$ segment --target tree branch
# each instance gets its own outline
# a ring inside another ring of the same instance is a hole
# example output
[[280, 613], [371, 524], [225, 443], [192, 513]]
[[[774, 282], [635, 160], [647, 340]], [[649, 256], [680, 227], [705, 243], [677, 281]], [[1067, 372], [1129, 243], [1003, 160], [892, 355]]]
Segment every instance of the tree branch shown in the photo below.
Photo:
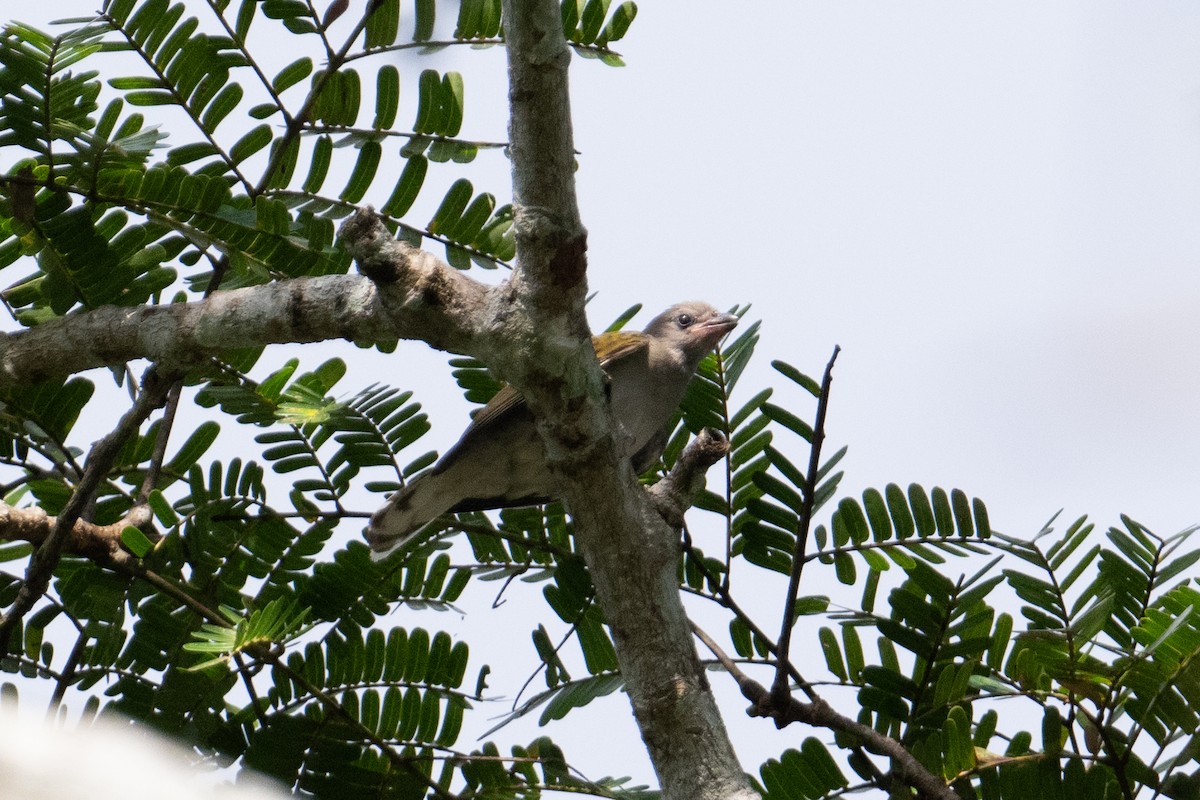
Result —
[[9, 385], [28, 385], [98, 367], [117, 366], [136, 359], [146, 359], [167, 366], [189, 367], [230, 350], [279, 343], [304, 343], [338, 338], [362, 342], [420, 338], [436, 348], [488, 358], [489, 352], [479, 349], [490, 339], [479, 335], [490, 317], [484, 312], [491, 290], [432, 256], [394, 239], [370, 209], [353, 214], [341, 228], [343, 245], [357, 258], [367, 278], [351, 275], [304, 278], [220, 292], [200, 302], [127, 308], [105, 307], [46, 322], [34, 328], [0, 336], [0, 380]]
[[788, 686], [788, 667], [791, 635], [796, 623], [795, 612], [811, 524], [815, 506], [821, 451], [825, 436], [824, 427], [832, 378], [832, 371], [841, 347], [836, 346], [826, 367], [821, 385], [816, 416], [813, 428], [809, 462], [805, 479], [805, 488], [794, 549], [778, 645], [776, 676], [772, 688], [772, 695], [781, 705], [791, 698]]
[[504, 295], [516, 334], [525, 334], [517, 363], [498, 366], [524, 396], [538, 423], [550, 466], [558, 477], [599, 602], [611, 630], [620, 668], [639, 728], [667, 800], [754, 797], [730, 743], [694, 646], [676, 579], [679, 542], [639, 486], [628, 459], [621, 457], [583, 310], [586, 293], [586, 234], [580, 221], [574, 193], [575, 166], [567, 78], [570, 54], [563, 36], [560, 9], [556, 0], [505, 0], [502, 15], [509, 65], [515, 229], [518, 259]]
[[947, 784], [928, 770], [898, 742], [866, 725], [839, 714], [819, 696], [810, 703], [804, 703], [789, 695], [785, 704], [779, 704], [774, 693], [748, 676], [704, 631], [693, 624], [693, 631], [713, 654], [738, 685], [742, 693], [752, 704], [747, 713], [753, 716], [765, 716], [773, 719], [777, 727], [781, 728], [793, 722], [800, 722], [850, 735], [860, 740], [864, 748], [875, 754], [889, 758], [897, 776], [903, 783], [917, 791], [917, 796], [922, 800], [962, 800]]
[[17, 624], [45, 592], [65, 545], [74, 532], [76, 523], [93, 498], [98, 486], [106, 477], [122, 447], [154, 410], [165, 403], [174, 379], [160, 376], [157, 367], [151, 367], [144, 377], [141, 390], [132, 408], [122, 417], [113, 431], [93, 445], [85, 465], [82, 477], [62, 511], [30, 559], [25, 579], [9, 612], [0, 619], [0, 655], [7, 654], [11, 635]]
[[705, 428], [689, 443], [669, 473], [648, 490], [653, 504], [664, 521], [674, 530], [679, 531], [683, 526], [685, 512], [691, 507], [694, 497], [704, 488], [706, 471], [729, 453], [729, 441], [724, 435], [712, 428]]
[[[110, 564], [132, 558], [121, 547], [120, 535], [124, 528], [131, 524], [127, 518], [108, 525], [100, 525], [82, 520], [77, 520], [67, 529], [60, 553], [82, 556], [101, 564]], [[39, 507], [17, 508], [0, 502], [0, 541], [26, 541], [39, 548], [48, 540], [57, 524], [59, 517], [49, 515]]]

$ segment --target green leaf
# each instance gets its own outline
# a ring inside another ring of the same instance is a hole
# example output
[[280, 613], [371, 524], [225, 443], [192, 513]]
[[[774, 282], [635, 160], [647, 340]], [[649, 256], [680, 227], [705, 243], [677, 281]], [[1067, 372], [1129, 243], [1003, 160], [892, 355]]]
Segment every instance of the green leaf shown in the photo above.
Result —
[[755, 472], [752, 479], [755, 486], [783, 503], [796, 515], [800, 515], [803, 511], [803, 500], [799, 493], [778, 479], [766, 472]]
[[914, 483], [909, 486], [908, 497], [917, 531], [922, 538], [928, 537], [937, 531], [937, 527], [933, 510], [925, 491], [919, 484]]
[[938, 534], [943, 537], [950, 537], [954, 532], [954, 515], [947, 492], [942, 487], [934, 487], [931, 493], [930, 498], [933, 508]]
[[892, 529], [887, 507], [883, 495], [874, 489], [868, 489], [863, 492], [863, 504], [870, 527], [873, 540], [877, 542], [888, 541], [892, 535]]
[[837, 677], [844, 682], [849, 680], [849, 675], [844, 664], [837, 640], [832, 630], [827, 627], [821, 627], [818, 632], [819, 641], [829, 670]]
[[378, 48], [387, 47], [395, 43], [399, 33], [400, 11], [400, 0], [377, 0], [372, 5], [365, 32], [365, 46], [368, 50]]
[[607, 13], [609, 0], [587, 0], [580, 20], [581, 24], [578, 42], [585, 44], [594, 43], [602, 28], [604, 19]]
[[855, 627], [844, 623], [842, 627], [842, 640], [849, 680], [859, 681], [865, 664], [865, 660], [860, 638]]
[[798, 435], [806, 441], [811, 443], [813, 434], [811, 426], [789, 411], [772, 403], [767, 402], [762, 404], [762, 413], [770, 419], [782, 425]]
[[974, 535], [973, 518], [969, 501], [965, 493], [958, 489], [952, 489], [950, 496], [951, 504], [956, 528], [960, 536], [967, 538]]
[[232, 83], [225, 86], [217, 95], [205, 111], [201, 119], [201, 126], [207, 133], [213, 133], [224, 119], [233, 111], [243, 98], [243, 88], [238, 84]]
[[199, 459], [205, 454], [216, 439], [220, 431], [220, 426], [217, 422], [210, 420], [200, 424], [184, 443], [174, 457], [166, 464], [166, 473], [183, 477]]
[[142, 558], [146, 555], [153, 549], [154, 545], [141, 530], [135, 527], [126, 525], [122, 530], [121, 535], [122, 544], [136, 557]]
[[112, 88], [122, 91], [127, 91], [139, 89], [163, 89], [168, 88], [160, 78], [148, 76], [134, 76], [130, 77], [114, 78], [107, 81]]
[[271, 125], [263, 124], [254, 128], [238, 140], [230, 150], [230, 159], [232, 163], [239, 164], [268, 145], [273, 138]]
[[160, 524], [168, 528], [173, 527], [178, 524], [179, 519], [169, 502], [160, 490], [156, 489], [150, 493], [147, 499], [148, 504]]
[[897, 484], [889, 483], [885, 488], [885, 493], [887, 508], [897, 536], [901, 540], [911, 537], [916, 529], [914, 519], [910, 512], [903, 492]]
[[429, 224], [428, 228], [431, 233], [444, 233], [448, 230], [452, 230], [457, 224], [472, 195], [473, 189], [472, 184], [467, 179], [458, 179], [447, 192]]
[[400, 72], [394, 65], [386, 65], [379, 70], [377, 75], [376, 96], [376, 116], [371, 126], [377, 130], [387, 130], [393, 127], [399, 107], [400, 95]]
[[281, 94], [288, 89], [309, 77], [313, 70], [313, 63], [311, 57], [305, 56], [295, 60], [278, 72], [272, 81], [272, 89], [277, 94]]
[[753, 654], [753, 650], [750, 630], [747, 626], [744, 621], [736, 617], [729, 622], [730, 639], [737, 655], [742, 658], [750, 658]]
[[870, 535], [866, 517], [858, 503], [851, 498], [844, 498], [839, 504], [833, 518], [835, 527], [840, 524], [844, 525], [851, 541], [856, 544], [861, 544], [867, 541]]
[[609, 43], [620, 40], [625, 36], [637, 13], [637, 5], [631, 0], [626, 0], [615, 9], [601, 37], [604, 42]]
[[413, 41], [428, 41], [432, 36], [435, 21], [436, 9], [436, 0], [416, 0], [415, 5]]
[[151, 106], [172, 105], [176, 103], [176, 98], [174, 94], [168, 91], [154, 90], [144, 90], [140, 91], [131, 91], [124, 96], [125, 101], [136, 106]]
[[319, 136], [312, 151], [309, 173], [303, 185], [303, 191], [314, 194], [319, 191], [327, 175], [332, 158], [333, 145], [330, 136]]
[[364, 197], [374, 178], [382, 156], [382, 147], [378, 142], [372, 140], [363, 143], [349, 180], [340, 197], [343, 201], [353, 204], [357, 203]]
[[775, 360], [771, 362], [771, 366], [790, 380], [796, 383], [807, 391], [814, 397], [820, 398], [820, 384], [791, 365], [779, 360]]
[[427, 171], [428, 163], [424, 156], [416, 155], [408, 159], [391, 196], [383, 207], [383, 213], [397, 218], [401, 217], [408, 212], [416, 198], [422, 186]]
[[412, 129], [418, 133], [437, 133], [439, 129], [438, 122], [438, 103], [441, 83], [438, 74], [435, 70], [427, 69], [420, 74], [418, 81], [418, 104], [416, 120]]
[[457, 136], [460, 132], [463, 119], [464, 103], [464, 86], [461, 74], [457, 72], [452, 71], [446, 73], [442, 80], [441, 103], [445, 106], [444, 119], [439, 132], [448, 137]]
[[1062, 751], [1064, 738], [1066, 734], [1059, 711], [1056, 707], [1051, 705], [1046, 707], [1043, 713], [1042, 730], [1042, 743], [1043, 751], [1049, 755], [1056, 755]]
[[582, 0], [562, 0], [561, 5], [561, 12], [564, 35], [568, 41], [573, 41], [577, 39], [576, 31], [582, 10]]
[[857, 574], [853, 559], [846, 552], [838, 552], [834, 554], [835, 574], [840, 582], [846, 585], [853, 585], [857, 579]]
[[565, 684], [557, 689], [549, 692], [549, 701], [539, 720], [539, 725], [544, 725], [553, 720], [561, 719], [572, 710], [590, 704], [593, 700], [610, 694], [623, 686], [624, 682], [621, 676], [613, 674], [603, 674]]
[[471, 39], [479, 36], [483, 13], [482, 8], [484, 0], [460, 0], [459, 7], [459, 14], [454, 34], [455, 39]]
[[474, 199], [464, 212], [461, 218], [451, 231], [447, 231], [446, 235], [455, 240], [467, 244], [472, 244], [495, 209], [495, 199], [490, 193], [483, 193]]

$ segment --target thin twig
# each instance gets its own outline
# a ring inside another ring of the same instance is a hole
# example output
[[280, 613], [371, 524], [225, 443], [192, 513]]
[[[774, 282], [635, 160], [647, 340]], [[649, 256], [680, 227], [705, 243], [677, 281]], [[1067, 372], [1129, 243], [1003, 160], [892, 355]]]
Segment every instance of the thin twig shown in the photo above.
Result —
[[833, 352], [825, 370], [818, 399], [817, 412], [812, 435], [809, 464], [806, 475], [803, 499], [794, 548], [791, 570], [778, 643], [777, 665], [775, 678], [771, 692], [771, 700], [782, 705], [792, 700], [789, 690], [787, 666], [789, 658], [791, 636], [795, 623], [795, 612], [811, 524], [814, 512], [822, 444], [825, 437], [824, 428], [834, 365], [841, 348], [835, 345]]
[[133, 406], [119, 421], [113, 431], [94, 444], [85, 463], [82, 477], [63, 510], [57, 517], [54, 528], [44, 542], [33, 553], [26, 571], [25, 579], [11, 608], [0, 620], [0, 653], [8, 653], [11, 635], [21, 620], [48, 588], [50, 579], [57, 565], [71, 529], [94, 498], [96, 491], [109, 472], [126, 441], [134, 434], [153, 411], [165, 403], [172, 381], [159, 376], [152, 366], [146, 373], [141, 392]]
[[[752, 636], [764, 645], [770, 655], [778, 657], [779, 648], [740, 606], [733, 597], [728, 588], [721, 584], [713, 595], [683, 587], [683, 590], [714, 601], [731, 612], [746, 625]], [[786, 663], [788, 673], [797, 686], [810, 700], [815, 701], [820, 698], [815, 689], [816, 684], [805, 679], [796, 666], [789, 659]], [[860, 746], [851, 746], [851, 751], [862, 755], [865, 764], [880, 785], [884, 785], [886, 778], [866, 757]], [[709, 585], [717, 585], [717, 579], [699, 557], [692, 562], [699, 567]], [[770, 664], [768, 660], [761, 664]]]
[[182, 379], [176, 379], [169, 388], [153, 451], [136, 499], [137, 504], [144, 504], [151, 493], [157, 486], [165, 459], [166, 450], [181, 396]]
[[[325, 134], [342, 136], [353, 135], [381, 138], [426, 139], [434, 143], [445, 143], [474, 146], [483, 149], [500, 149], [508, 147], [508, 141], [494, 141], [472, 140], [438, 134], [410, 132], [406, 131], [330, 125], [323, 122], [310, 122], [303, 125], [302, 132], [311, 135]], [[377, 56], [383, 49], [370, 51], [371, 56]], [[352, 56], [346, 60], [353, 60]]]
[[[595, 601], [594, 591], [589, 594], [580, 612], [560, 641], [553, 649], [553, 653], [556, 657], [569, 640], [577, 633], [580, 623]], [[513, 700], [512, 711], [516, 711], [520, 698], [535, 678], [544, 670], [549, 670], [549, 664], [544, 659], [539, 666], [528, 678], [517, 693]]]
[[139, 563], [124, 566], [128, 573], [144, 580], [166, 595], [176, 600], [209, 622], [224, 627], [231, 627], [230, 622], [223, 616], [194, 598], [190, 594], [170, 580], [144, 567]]
[[[772, 656], [777, 657], [780, 649], [741, 607], [730, 593], [720, 589], [715, 595], [695, 591], [681, 586], [682, 590], [713, 600], [732, 613], [745, 624], [753, 637], [760, 641]], [[806, 680], [793, 663], [788, 660], [787, 665], [788, 673], [801, 691], [812, 699], [816, 699], [813, 684]], [[696, 558], [692, 563], [700, 569], [708, 583], [712, 584], [717, 580], [701, 559]]]
[[89, 637], [86, 632], [81, 630], [62, 670], [56, 681], [55, 687], [47, 711], [48, 716], [53, 716], [60, 707], [67, 688], [73, 681], [82, 658]]
[[232, 656], [237, 666], [237, 671], [245, 687], [250, 700], [251, 706], [260, 725], [265, 728], [269, 724], [259, 696], [255, 688], [252, 676], [249, 671], [242, 653], [236, 651]]
[[316, 78], [299, 111], [294, 116], [286, 114], [281, 102], [278, 107], [284, 112], [286, 121], [284, 132], [278, 140], [259, 181], [249, 192], [250, 197], [257, 197], [267, 190], [274, 175], [283, 159], [287, 158], [290, 151], [289, 144], [300, 135], [302, 127], [308, 122], [313, 108], [328, 83], [348, 60], [348, 56], [356, 41], [366, 28], [369, 19], [381, 7], [381, 3], [374, 0], [367, 5], [363, 14], [345, 40], [340, 50], [334, 52], [323, 30], [319, 31], [328, 55], [327, 66]]
[[841, 715], [822, 699], [818, 698], [810, 703], [804, 703], [788, 695], [784, 704], [778, 704], [773, 693], [746, 674], [711, 637], [693, 623], [692, 630], [735, 681], [742, 693], [752, 704], [749, 714], [756, 716], [769, 716], [780, 729], [793, 722], [802, 722], [852, 736], [860, 740], [864, 748], [873, 753], [890, 759], [896, 777], [917, 792], [917, 798], [932, 800], [962, 800], [945, 782], [925, 768], [913, 755], [898, 742], [871, 727]]

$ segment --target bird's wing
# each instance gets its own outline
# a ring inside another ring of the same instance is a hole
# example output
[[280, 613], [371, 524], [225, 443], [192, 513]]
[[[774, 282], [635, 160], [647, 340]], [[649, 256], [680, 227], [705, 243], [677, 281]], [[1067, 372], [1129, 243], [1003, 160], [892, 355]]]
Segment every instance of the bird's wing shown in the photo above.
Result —
[[[468, 442], [482, 435], [486, 436], [487, 430], [502, 425], [514, 415], [527, 414], [528, 410], [522, 395], [510, 385], [504, 384], [484, 407], [476, 413], [458, 443], [445, 453], [434, 469], [435, 473], [443, 471], [451, 465]], [[592, 338], [602, 369], [616, 361], [647, 349], [649, 345], [647, 337], [640, 332], [610, 332]]]
[[528, 413], [524, 398], [512, 387], [505, 383], [482, 409], [478, 410], [456, 444], [444, 453], [431, 472], [435, 474], [443, 472], [453, 464], [462, 452], [469, 448], [471, 443], [480, 437], [487, 437], [488, 431], [504, 425], [507, 420], [522, 413]]
[[524, 397], [509, 385], [504, 384], [488, 402], [488, 403], [475, 414], [470, 423], [467, 430], [490, 427], [518, 407], [525, 405]]
[[[602, 368], [617, 360], [647, 348], [648, 340], [644, 334], [636, 332], [611, 332], [592, 338]], [[524, 405], [524, 398], [509, 385], [504, 384], [484, 407], [475, 414], [468, 429], [486, 428], [501, 420], [511, 412]]]
[[592, 338], [601, 367], [605, 368], [615, 361], [641, 351], [646, 350], [649, 346], [649, 339], [644, 333], [622, 331], [618, 332], [609, 332]]

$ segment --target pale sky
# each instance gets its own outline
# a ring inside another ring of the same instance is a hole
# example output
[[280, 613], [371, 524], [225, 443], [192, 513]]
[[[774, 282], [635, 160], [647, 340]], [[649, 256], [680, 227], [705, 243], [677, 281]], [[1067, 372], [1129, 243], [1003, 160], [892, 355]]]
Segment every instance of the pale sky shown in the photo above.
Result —
[[[756, 367], [743, 378], [743, 400], [773, 379], [768, 361], [779, 357], [817, 376], [835, 344], [841, 344], [828, 429], [830, 446], [849, 445], [845, 491], [894, 482], [957, 487], [988, 502], [992, 526], [1011, 535], [1030, 536], [1061, 507], [1066, 521], [1086, 512], [1103, 529], [1126, 512], [1163, 536], [1200, 521], [1200, 427], [1195, 409], [1200, 373], [1197, 339], [1200, 275], [1200, 6], [1189, 2], [691, 2], [644, 2], [627, 39], [616, 46], [630, 65], [619, 71], [576, 58], [572, 72], [580, 200], [589, 238], [594, 325], [598, 328], [635, 301], [654, 313], [674, 301], [697, 298], [722, 306], [752, 302], [751, 317], [764, 320]], [[395, 384], [416, 388], [435, 425], [429, 444], [444, 449], [459, 435], [467, 411], [440, 357], [410, 342], [386, 360], [364, 357], [341, 384], [347, 391], [376, 381], [380, 363], [396, 371]], [[466, 137], [504, 138], [503, 52], [461, 50], [400, 64], [462, 69], [467, 76]], [[748, 771], [809, 732], [771, 736], [766, 723], [739, 720], [744, 703], [735, 695], [724, 702]], [[613, 751], [566, 747], [593, 775], [624, 770], [649, 780], [639, 741]], [[85, 13], [95, 2], [62, 0], [52, 5], [0, 0], [0, 16], [33, 21]], [[507, 164], [494, 152], [471, 167], [475, 187], [506, 195]], [[530, 626], [510, 605], [481, 622]], [[807, 572], [805, 592], [818, 593], [832, 577]], [[353, 348], [326, 344], [319, 352], [356, 358]], [[621, 721], [609, 743], [637, 735]], [[548, 733], [567, 742], [573, 718]], [[623, 699], [607, 700], [616, 717], [628, 717]], [[447, 616], [403, 624], [453, 625]]]

